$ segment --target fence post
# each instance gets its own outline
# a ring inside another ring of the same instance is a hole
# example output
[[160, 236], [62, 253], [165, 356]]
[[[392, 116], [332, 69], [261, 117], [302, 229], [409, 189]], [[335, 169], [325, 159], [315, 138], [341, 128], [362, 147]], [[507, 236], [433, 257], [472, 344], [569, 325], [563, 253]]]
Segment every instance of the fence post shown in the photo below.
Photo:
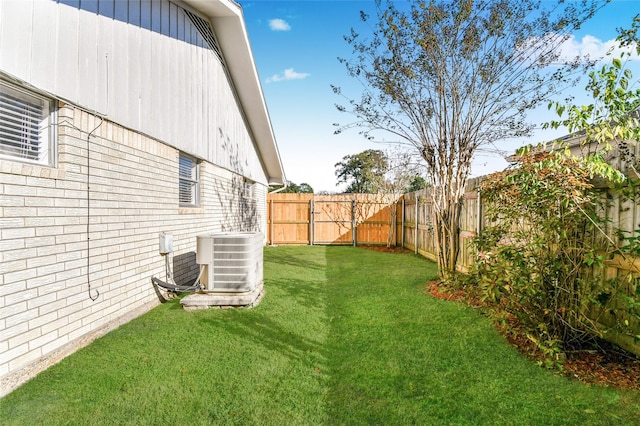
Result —
[[401, 247], [404, 248], [405, 239], [404, 235], [405, 219], [405, 199], [403, 194], [403, 196], [401, 206]]
[[357, 200], [354, 199], [352, 202], [352, 233], [353, 247], [357, 246], [357, 222], [356, 218]]
[[419, 219], [419, 198], [420, 198], [416, 192], [415, 201], [415, 231], [414, 229], [415, 235], [415, 254], [418, 254], [419, 250], [418, 249], [418, 239], [419, 231], [418, 233]]
[[480, 187], [478, 187], [477, 190], [477, 222], [476, 226], [477, 226], [476, 233], [479, 237], [482, 231], [482, 203]]
[[314, 199], [310, 199], [309, 202], [309, 245], [313, 246], [314, 245], [314, 241], [315, 215], [315, 206]]

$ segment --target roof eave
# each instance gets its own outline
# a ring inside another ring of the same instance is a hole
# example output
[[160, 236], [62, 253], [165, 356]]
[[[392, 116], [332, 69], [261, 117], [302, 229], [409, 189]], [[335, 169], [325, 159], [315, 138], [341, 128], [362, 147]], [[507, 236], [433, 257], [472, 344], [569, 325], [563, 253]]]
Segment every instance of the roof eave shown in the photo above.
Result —
[[270, 184], [284, 184], [285, 176], [262, 88], [250, 45], [241, 6], [233, 1], [229, 0], [185, 0], [185, 2], [208, 17], [212, 23], [230, 75], [235, 87], [266, 170], [267, 178]]

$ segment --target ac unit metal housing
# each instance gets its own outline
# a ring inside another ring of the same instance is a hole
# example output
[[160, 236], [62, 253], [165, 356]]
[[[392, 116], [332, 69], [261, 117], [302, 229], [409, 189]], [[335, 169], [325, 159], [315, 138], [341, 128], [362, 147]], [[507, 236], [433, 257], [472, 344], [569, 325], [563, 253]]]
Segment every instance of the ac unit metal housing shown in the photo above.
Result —
[[239, 293], [252, 292], [263, 280], [263, 245], [264, 239], [262, 233], [252, 232], [223, 232], [219, 233], [197, 235], [196, 262], [206, 269], [202, 272], [200, 283], [204, 285], [204, 292]]

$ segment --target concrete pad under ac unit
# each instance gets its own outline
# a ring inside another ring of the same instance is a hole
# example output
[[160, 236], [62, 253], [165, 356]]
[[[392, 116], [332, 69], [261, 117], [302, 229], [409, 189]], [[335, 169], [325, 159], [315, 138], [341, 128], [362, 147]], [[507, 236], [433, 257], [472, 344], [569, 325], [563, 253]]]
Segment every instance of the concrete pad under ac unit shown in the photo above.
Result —
[[186, 296], [180, 302], [184, 309], [188, 311], [212, 308], [235, 307], [245, 307], [250, 308], [259, 304], [264, 294], [263, 282], [260, 282], [252, 291], [240, 293], [217, 293], [213, 292], [205, 293], [197, 293]]

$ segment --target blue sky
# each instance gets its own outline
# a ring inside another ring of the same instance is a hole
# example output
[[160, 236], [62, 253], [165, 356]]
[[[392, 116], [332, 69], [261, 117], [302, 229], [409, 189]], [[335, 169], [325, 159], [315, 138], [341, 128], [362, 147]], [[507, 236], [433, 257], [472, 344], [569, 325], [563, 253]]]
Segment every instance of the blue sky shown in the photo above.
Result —
[[[346, 155], [358, 153], [367, 149], [388, 149], [388, 146], [367, 141], [354, 130], [335, 135], [333, 123], [347, 123], [349, 116], [336, 110], [335, 103], [343, 103], [343, 99], [333, 93], [330, 85], [339, 86], [353, 97], [357, 97], [361, 92], [359, 84], [347, 75], [344, 66], [338, 62], [337, 57], [351, 57], [351, 48], [342, 38], [353, 28], [359, 31], [367, 31], [359, 19], [361, 9], [373, 13], [373, 0], [293, 0], [283, 1], [261, 0], [240, 0], [255, 60], [287, 178], [298, 184], [306, 182], [317, 191], [339, 192], [344, 186], [336, 183], [334, 165]], [[640, 12], [640, 0], [613, 0], [594, 19], [585, 24], [565, 48], [570, 50], [597, 53], [606, 51], [609, 42], [616, 37], [616, 27], [629, 27], [633, 16]], [[480, 154], [473, 162], [473, 175], [477, 176], [504, 169], [508, 163], [498, 155]], [[531, 140], [511, 141], [500, 143], [498, 148], [511, 152], [521, 145], [553, 139], [565, 133], [539, 130]], [[532, 121], [539, 123], [555, 117], [547, 114], [538, 118], [531, 116]], [[580, 99], [584, 84], [572, 89], [571, 93]], [[640, 77], [640, 62], [636, 61], [633, 66], [635, 78]]]

